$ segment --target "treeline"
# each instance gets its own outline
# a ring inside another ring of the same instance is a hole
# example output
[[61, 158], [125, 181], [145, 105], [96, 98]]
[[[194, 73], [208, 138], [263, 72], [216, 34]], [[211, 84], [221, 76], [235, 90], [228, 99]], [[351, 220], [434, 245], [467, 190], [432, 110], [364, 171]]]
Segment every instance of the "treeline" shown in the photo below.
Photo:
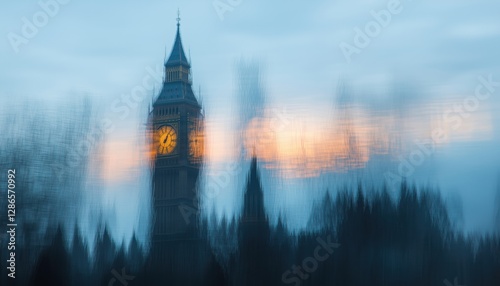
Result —
[[132, 273], [138, 274], [144, 265], [145, 258], [143, 250], [134, 234], [132, 238], [128, 244], [122, 243], [118, 246], [111, 237], [107, 227], [105, 227], [96, 233], [94, 248], [90, 252], [88, 245], [83, 238], [79, 230], [78, 226], [75, 226], [73, 236], [69, 245], [64, 230], [60, 227], [58, 227], [50, 244], [41, 251], [29, 276], [29, 285], [115, 285], [114, 281], [128, 278], [131, 282], [135, 278]]
[[[241, 238], [236, 250], [230, 255], [229, 263], [223, 265], [230, 285], [258, 285], [251, 281], [268, 281], [264, 285], [441, 285], [500, 285], [500, 236], [492, 234], [476, 235], [466, 235], [460, 230], [454, 228], [448, 213], [446, 205], [439, 192], [427, 189], [419, 189], [403, 184], [397, 195], [393, 196], [385, 189], [367, 191], [360, 185], [357, 190], [341, 190], [334, 196], [327, 192], [324, 198], [313, 207], [307, 231], [295, 234], [288, 231], [280, 218], [271, 233], [268, 245], [259, 249], [253, 249], [241, 244]], [[228, 245], [227, 250], [232, 251], [236, 235], [233, 219], [228, 225], [221, 224], [216, 227], [217, 238], [211, 239], [220, 242], [215, 249], [223, 249], [222, 245]], [[241, 268], [253, 268], [260, 268], [256, 275], [249, 277], [237, 276]], [[249, 261], [241, 260], [241, 253], [259, 252], [255, 256], [259, 257], [259, 261]], [[225, 258], [228, 253], [220, 252], [219, 257]]]
[[[459, 230], [453, 229], [444, 201], [438, 192], [417, 189], [403, 184], [396, 200], [386, 190], [370, 191], [370, 195], [360, 186], [357, 191], [340, 191], [334, 197], [328, 193], [312, 210], [308, 231], [292, 234], [280, 218], [276, 226], [269, 226], [269, 232], [259, 226], [260, 233], [246, 233], [239, 224], [237, 219], [205, 220], [202, 225], [204, 236], [200, 238], [210, 244], [212, 254], [207, 263], [204, 277], [205, 285], [413, 285], [500, 285], [500, 237], [492, 235], [465, 235]], [[54, 237], [52, 244], [42, 251], [30, 276], [31, 285], [122, 285], [118, 278], [125, 275], [128, 285], [145, 285], [144, 281], [154, 281], [156, 285], [171, 285], [167, 277], [147, 278], [148, 269], [147, 260], [135, 237], [128, 245], [115, 245], [106, 228], [99, 232], [91, 256], [76, 227], [70, 249], [65, 247], [63, 231], [59, 228]]]

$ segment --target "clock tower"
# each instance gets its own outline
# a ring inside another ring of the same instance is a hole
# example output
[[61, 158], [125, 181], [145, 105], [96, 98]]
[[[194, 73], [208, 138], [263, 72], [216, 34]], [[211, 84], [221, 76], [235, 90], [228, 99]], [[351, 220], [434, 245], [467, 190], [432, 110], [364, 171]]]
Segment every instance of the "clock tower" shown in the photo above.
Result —
[[[150, 116], [151, 139], [154, 156], [154, 161], [152, 183], [153, 220], [151, 257], [154, 268], [163, 275], [182, 277], [184, 285], [188, 285], [189, 276], [193, 276], [193, 270], [196, 266], [197, 262], [202, 263], [198, 225], [198, 196], [197, 183], [203, 158], [203, 116], [200, 105], [193, 92], [190, 68], [190, 63], [187, 59], [183, 49], [180, 33], [180, 19], [177, 17], [177, 31], [174, 44], [170, 55], [164, 65], [164, 79], [161, 91], [155, 100]], [[186, 273], [187, 277], [182, 274], [185, 270], [190, 270], [192, 274]]]

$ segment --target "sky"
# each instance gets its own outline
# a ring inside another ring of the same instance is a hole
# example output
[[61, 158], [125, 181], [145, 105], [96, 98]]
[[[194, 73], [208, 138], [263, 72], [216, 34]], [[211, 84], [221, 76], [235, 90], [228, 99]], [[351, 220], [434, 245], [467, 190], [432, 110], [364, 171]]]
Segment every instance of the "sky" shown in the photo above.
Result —
[[[130, 196], [117, 196], [127, 186], [135, 186], [123, 181], [127, 177], [139, 186], [138, 178], [143, 178], [141, 152], [143, 118], [153, 95], [161, 86], [161, 81], [155, 81], [155, 89], [132, 107], [123, 119], [112, 112], [113, 104], [120, 101], [148, 76], [161, 74], [161, 65], [171, 49], [175, 37], [177, 13], [180, 9], [182, 42], [192, 62], [193, 88], [203, 102], [207, 118], [208, 150], [213, 169], [207, 174], [215, 174], [237, 155], [232, 147], [238, 131], [231, 121], [238, 113], [237, 94], [237, 70], [241, 63], [258, 63], [266, 95], [269, 118], [278, 117], [275, 110], [284, 114], [287, 123], [275, 146], [279, 151], [291, 141], [298, 140], [313, 150], [327, 138], [331, 143], [337, 140], [325, 128], [339, 106], [338, 83], [342, 80], [349, 84], [350, 91], [347, 101], [360, 142], [366, 142], [360, 156], [364, 164], [370, 165], [374, 157], [372, 137], [376, 134], [392, 134], [394, 128], [408, 142], [405, 154], [411, 154], [415, 140], [428, 137], [438, 127], [449, 130], [448, 139], [437, 147], [435, 156], [416, 171], [413, 177], [418, 182], [438, 185], [444, 193], [459, 193], [464, 203], [465, 225], [468, 230], [486, 231], [491, 227], [492, 198], [500, 171], [498, 145], [500, 141], [500, 124], [498, 91], [467, 114], [456, 129], [441, 118], [448, 110], [473, 95], [482, 77], [500, 81], [500, 23], [498, 2], [482, 0], [473, 2], [462, 0], [348, 1], [280, 2], [236, 0], [206, 1], [95, 1], [59, 0], [36, 1], [7, 1], [0, 13], [0, 99], [5, 108], [10, 102], [35, 99], [48, 104], [56, 104], [67, 97], [90, 96], [101, 116], [111, 118], [117, 129], [106, 139], [102, 180], [105, 185], [104, 199], [109, 205], [130, 205], [129, 197], [141, 197], [144, 190], [131, 191]], [[322, 189], [333, 179], [319, 176], [325, 163], [315, 160], [322, 155], [332, 156], [343, 151], [325, 148], [306, 156], [291, 144], [292, 151], [282, 152], [279, 161], [269, 170], [286, 169], [277, 177], [294, 175], [293, 157], [298, 154], [308, 159], [313, 172], [288, 183], [296, 187], [306, 183]], [[241, 194], [224, 190], [215, 204], [220, 212], [233, 212]], [[304, 198], [297, 189], [282, 202], [304, 210], [312, 205], [300, 205]], [[269, 178], [269, 184], [276, 183], [275, 191], [288, 188], [286, 184]], [[300, 220], [303, 213], [290, 210], [289, 217]], [[250, 129], [267, 124], [265, 120], [251, 122]], [[241, 170], [235, 183], [227, 188], [234, 188], [245, 176]], [[118, 223], [122, 233], [130, 234], [125, 223]], [[392, 136], [388, 135], [379, 141], [386, 144]], [[276, 201], [282, 196], [272, 195], [268, 201]], [[37, 24], [33, 32], [27, 26]], [[140, 207], [130, 204], [136, 213]], [[300, 225], [307, 223], [302, 217]]]

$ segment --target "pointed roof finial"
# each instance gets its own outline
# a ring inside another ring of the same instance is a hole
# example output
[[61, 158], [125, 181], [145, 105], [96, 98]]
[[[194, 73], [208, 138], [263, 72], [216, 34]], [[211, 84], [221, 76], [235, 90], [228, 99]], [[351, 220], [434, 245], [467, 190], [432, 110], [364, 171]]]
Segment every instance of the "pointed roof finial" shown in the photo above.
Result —
[[177, 12], [178, 17], [176, 19], [177, 21], [177, 25], [179, 28], [180, 24], [180, 19], [181, 21], [180, 14], [180, 9], [178, 9], [178, 14]]

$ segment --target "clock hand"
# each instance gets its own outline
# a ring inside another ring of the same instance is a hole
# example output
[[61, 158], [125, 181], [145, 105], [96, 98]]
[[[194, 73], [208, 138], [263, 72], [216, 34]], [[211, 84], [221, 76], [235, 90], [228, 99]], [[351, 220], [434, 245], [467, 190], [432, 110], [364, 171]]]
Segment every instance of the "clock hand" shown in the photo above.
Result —
[[168, 134], [165, 138], [165, 141], [164, 139], [163, 144], [165, 144], [166, 143], [168, 139]]

